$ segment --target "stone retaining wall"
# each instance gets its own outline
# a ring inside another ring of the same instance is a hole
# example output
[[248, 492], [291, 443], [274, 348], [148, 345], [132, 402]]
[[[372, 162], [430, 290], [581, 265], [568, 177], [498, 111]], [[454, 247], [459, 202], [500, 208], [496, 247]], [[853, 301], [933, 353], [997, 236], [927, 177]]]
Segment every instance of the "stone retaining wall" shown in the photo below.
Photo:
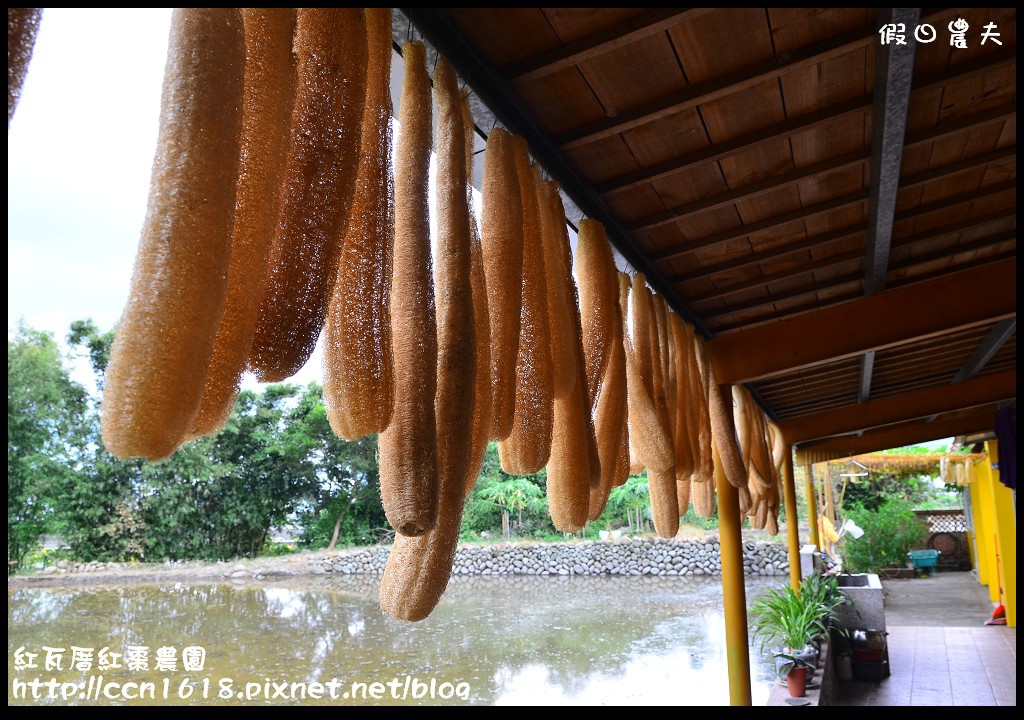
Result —
[[[625, 539], [610, 541], [583, 541], [559, 543], [525, 543], [478, 546], [462, 546], [458, 549], [453, 567], [453, 575], [614, 575], [721, 576], [719, 539], [711, 537], [701, 540]], [[376, 546], [339, 552], [317, 558], [312, 573], [382, 574], [389, 554], [389, 546]], [[789, 574], [786, 546], [781, 543], [748, 542], [744, 542], [744, 569], [748, 576], [772, 576]]]

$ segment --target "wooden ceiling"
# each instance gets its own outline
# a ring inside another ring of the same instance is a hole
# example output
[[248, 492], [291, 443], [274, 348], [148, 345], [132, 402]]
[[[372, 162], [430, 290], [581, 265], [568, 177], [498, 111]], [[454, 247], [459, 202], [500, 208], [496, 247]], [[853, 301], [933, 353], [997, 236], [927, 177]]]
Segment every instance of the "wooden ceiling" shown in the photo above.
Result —
[[[995, 8], [907, 9], [776, 8], [672, 9], [618, 8], [404, 8], [396, 13], [396, 36], [421, 38], [451, 61], [472, 93], [481, 138], [497, 124], [527, 138], [534, 158], [562, 187], [570, 208], [603, 222], [621, 256], [707, 338], [719, 382], [744, 383], [805, 457], [821, 459], [994, 429], [996, 407], [1015, 404], [1016, 270], [1016, 10]], [[882, 44], [879, 28], [890, 22], [905, 24], [907, 44]], [[967, 22], [966, 48], [951, 46], [949, 25], [959, 19]], [[915, 42], [914, 29], [926, 23], [936, 30], [933, 43]]]

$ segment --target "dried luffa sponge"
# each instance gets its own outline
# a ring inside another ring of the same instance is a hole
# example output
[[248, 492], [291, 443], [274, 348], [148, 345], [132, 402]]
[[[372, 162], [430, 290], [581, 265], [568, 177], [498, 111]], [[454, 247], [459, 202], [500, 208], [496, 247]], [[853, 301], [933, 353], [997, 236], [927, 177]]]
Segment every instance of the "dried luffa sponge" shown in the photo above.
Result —
[[466, 188], [471, 248], [471, 279], [475, 324], [476, 361], [475, 366], [475, 384], [472, 427], [472, 455], [465, 490], [467, 496], [472, 490], [481, 472], [489, 440], [492, 420], [492, 407], [490, 319], [480, 228], [474, 210], [473, 194], [474, 180], [473, 174], [475, 129], [467, 93], [463, 93], [461, 103], [465, 136]]
[[255, 331], [259, 307], [266, 289], [271, 249], [273, 245], [285, 182], [284, 175], [296, 81], [294, 57], [292, 51], [297, 13], [291, 8], [242, 8], [246, 44], [245, 87], [242, 114], [241, 161], [225, 305], [215, 340], [202, 400], [190, 434], [194, 437], [216, 433], [226, 422], [237, 399]]
[[523, 210], [523, 250], [521, 329], [516, 367], [516, 391], [512, 433], [499, 443], [499, 457], [503, 470], [509, 474], [522, 475], [536, 473], [546, 465], [550, 456], [553, 418], [553, 376], [549, 320], [547, 312], [547, 278], [540, 229], [539, 209], [533, 184], [540, 180], [538, 172], [529, 159], [528, 148], [524, 138], [515, 135], [513, 142]]
[[393, 112], [391, 99], [392, 17], [390, 8], [367, 8], [368, 73], [366, 105], [362, 119], [361, 152], [355, 195], [326, 320], [324, 334], [324, 403], [332, 429], [343, 439], [353, 440], [384, 430], [390, 421], [394, 400], [393, 360], [389, 302], [394, 234], [394, 183], [391, 158], [391, 121]]
[[428, 192], [428, 174], [432, 142], [432, 97], [423, 44], [415, 40], [403, 46], [404, 76], [400, 101], [395, 170], [395, 231], [391, 302], [391, 323], [394, 359], [395, 403], [390, 424], [379, 436], [381, 494], [386, 516], [392, 527], [400, 534], [414, 536], [423, 534], [433, 527], [437, 517], [437, 444], [435, 410], [437, 379], [437, 342], [430, 242]]
[[131, 289], [111, 351], [101, 411], [103, 445], [118, 458], [142, 457], [152, 461], [169, 457], [186, 438], [197, 413], [226, 296], [236, 199], [244, 85], [245, 51], [242, 17], [238, 9], [176, 9], [172, 15], [168, 55], [164, 78], [159, 131], [148, 205], [132, 276]]
[[43, 8], [8, 8], [8, 124], [9, 128], [14, 115], [31, 59], [43, 12]]
[[[545, 260], [549, 273], [549, 307], [557, 308], [552, 311], [552, 351], [554, 355], [566, 355], [554, 363], [555, 379], [554, 421], [551, 454], [547, 467], [546, 489], [550, 515], [555, 528], [564, 532], [576, 532], [584, 526], [588, 518], [592, 477], [599, 477], [599, 460], [587, 386], [578, 295], [570, 261], [571, 249], [565, 222], [564, 208], [555, 182], [548, 181], [542, 185], [544, 191], [541, 202], [543, 208]], [[569, 391], [560, 393], [556, 389], [561, 385], [570, 385]]]
[[516, 398], [516, 369], [520, 340], [523, 284], [523, 210], [513, 136], [503, 128], [494, 128], [487, 139], [483, 181], [481, 221], [481, 239], [490, 319], [492, 395], [492, 422], [490, 440], [505, 440], [512, 432]]
[[321, 333], [336, 274], [355, 192], [360, 156], [362, 124], [367, 84], [367, 35], [366, 12], [364, 8], [299, 8], [295, 38], [298, 76], [286, 170], [286, 191], [273, 250], [267, 289], [261, 304], [256, 331], [250, 351], [249, 368], [260, 382], [278, 382], [295, 374], [306, 363]]
[[466, 188], [465, 136], [462, 105], [454, 73], [445, 58], [439, 58], [433, 78], [438, 107], [436, 204], [438, 216], [437, 258], [435, 275], [438, 357], [436, 411], [439, 487], [438, 520], [433, 529], [418, 537], [398, 536], [387, 563], [380, 587], [381, 609], [399, 619], [414, 621], [430, 615], [447, 586], [458, 541], [466, 485], [472, 454], [472, 428], [475, 385], [475, 323], [471, 277], [471, 238]]

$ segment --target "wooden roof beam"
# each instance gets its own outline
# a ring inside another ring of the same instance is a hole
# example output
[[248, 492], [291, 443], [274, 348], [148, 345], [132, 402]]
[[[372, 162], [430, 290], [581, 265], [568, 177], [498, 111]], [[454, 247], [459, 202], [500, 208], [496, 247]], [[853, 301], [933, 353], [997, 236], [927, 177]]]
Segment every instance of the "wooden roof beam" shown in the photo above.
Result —
[[572, 67], [637, 41], [665, 31], [675, 25], [710, 12], [713, 8], [668, 8], [652, 10], [629, 20], [532, 58], [528, 61], [506, 68], [502, 74], [512, 87], [520, 86]]
[[[556, 140], [563, 150], [576, 148], [687, 110], [697, 106], [787, 75], [798, 70], [838, 57], [878, 41], [878, 29], [873, 26], [867, 30], [859, 29], [838, 35], [813, 45], [798, 49], [786, 54], [693, 86], [620, 114], [616, 118], [599, 121], [566, 134]], [[956, 10], [944, 8], [924, 17], [932, 22], [956, 14]]]
[[875, 295], [709, 340], [707, 346], [719, 383], [743, 383], [871, 351], [900, 345], [954, 330], [1002, 320], [1016, 315], [1016, 258], [1012, 257], [935, 279], [889, 290]]
[[798, 462], [816, 453], [839, 452], [844, 456], [879, 451], [977, 432], [990, 431], [995, 427], [997, 405], [988, 405], [938, 416], [931, 422], [919, 420], [864, 432], [862, 436], [852, 435], [822, 439], [799, 444], [797, 451]]
[[985, 367], [992, 358], [1015, 333], [1016, 329], [1016, 317], [998, 322], [987, 334], [954, 378], [953, 383], [961, 383], [975, 376], [981, 369]]
[[873, 400], [853, 406], [793, 418], [779, 422], [779, 426], [788, 443], [796, 443], [909, 421], [1015, 398], [1016, 394], [1016, 371], [1004, 371], [957, 383], [928, 387]]

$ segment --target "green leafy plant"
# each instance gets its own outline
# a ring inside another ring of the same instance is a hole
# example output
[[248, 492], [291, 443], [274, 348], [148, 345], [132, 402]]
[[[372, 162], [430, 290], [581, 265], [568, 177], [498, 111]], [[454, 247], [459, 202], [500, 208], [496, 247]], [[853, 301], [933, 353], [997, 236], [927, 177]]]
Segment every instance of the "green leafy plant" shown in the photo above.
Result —
[[771, 588], [764, 591], [752, 604], [748, 614], [753, 623], [752, 629], [755, 636], [760, 637], [762, 653], [770, 645], [782, 648], [773, 654], [783, 653], [794, 654], [805, 646], [811, 643], [814, 638], [825, 633], [827, 628], [826, 621], [821, 605], [812, 599], [806, 598], [788, 585], [781, 589]]
[[923, 547], [927, 536], [927, 528], [913, 511], [911, 502], [889, 496], [873, 510], [862, 507], [849, 508], [846, 515], [865, 531], [863, 536], [857, 539], [847, 538], [844, 542], [844, 566], [851, 573], [874, 572], [887, 567], [905, 565], [907, 551]]
[[800, 598], [809, 605], [817, 605], [822, 619], [826, 627], [831, 627], [844, 637], [848, 632], [846, 628], [839, 623], [841, 610], [844, 606], [852, 604], [848, 596], [840, 590], [837, 577], [833, 575], [827, 575], [817, 570], [803, 580], [800, 587]]

